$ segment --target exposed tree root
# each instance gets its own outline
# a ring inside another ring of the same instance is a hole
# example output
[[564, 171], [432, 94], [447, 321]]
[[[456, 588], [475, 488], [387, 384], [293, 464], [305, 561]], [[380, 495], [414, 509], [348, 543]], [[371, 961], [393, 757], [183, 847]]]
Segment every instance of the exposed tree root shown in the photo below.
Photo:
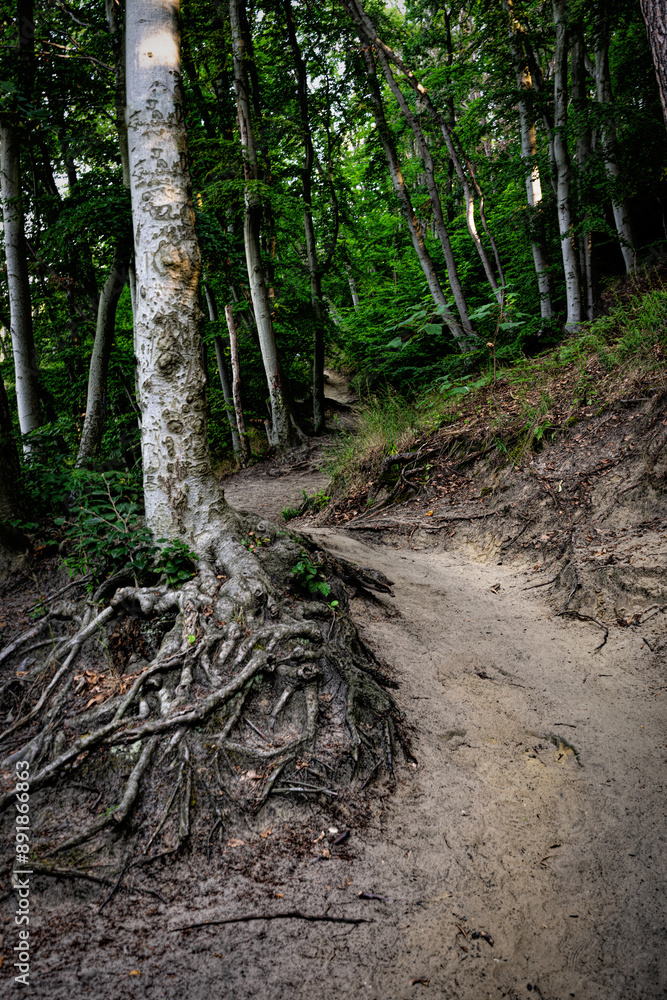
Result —
[[[383, 764], [392, 776], [396, 709], [385, 688], [393, 683], [369, 649], [362, 643], [347, 612], [347, 586], [391, 592], [391, 583], [378, 572], [329, 557], [305, 537], [286, 534], [270, 523], [244, 516], [235, 538], [209, 539], [200, 549], [200, 572], [177, 592], [161, 586], [102, 588], [87, 605], [58, 608], [62, 628], [76, 631], [31, 646], [40, 657], [23, 677], [0, 688], [0, 710], [11, 715], [0, 742], [7, 789], [0, 799], [0, 811], [13, 804], [13, 762], [30, 761], [33, 818], [39, 827], [40, 790], [58, 783], [58, 796], [48, 794], [49, 836], [40, 841], [40, 852], [71, 851], [94, 837], [109, 847], [117, 836], [130, 837], [139, 863], [177, 852], [196, 829], [208, 829], [207, 852], [215, 830], [220, 836], [230, 815], [237, 822], [265, 807], [272, 796], [334, 802], [361, 792]], [[131, 614], [155, 637], [155, 621], [163, 622], [149, 661], [144, 660], [136, 674], [112, 674], [108, 663], [100, 663], [111, 628]], [[305, 552], [330, 586], [336, 609], [301, 590], [290, 572]], [[55, 616], [52, 608], [45, 619], [1, 653], [10, 668]], [[106, 695], [88, 700], [85, 674], [74, 674], [81, 659], [98, 667], [92, 675], [107, 682]], [[98, 813], [91, 822], [79, 791], [83, 783], [100, 790]], [[20, 711], [16, 712], [16, 682], [21, 686]]]

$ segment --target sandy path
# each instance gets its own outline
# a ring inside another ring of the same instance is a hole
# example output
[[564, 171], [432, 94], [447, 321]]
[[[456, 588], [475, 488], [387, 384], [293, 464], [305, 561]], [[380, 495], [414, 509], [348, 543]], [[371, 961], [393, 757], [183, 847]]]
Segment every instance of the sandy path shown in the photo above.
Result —
[[[639, 637], [614, 630], [603, 652], [593, 654], [600, 636], [594, 627], [553, 617], [538, 591], [523, 591], [523, 577], [510, 568], [469, 561], [460, 556], [377, 547], [371, 550], [342, 534], [322, 530], [314, 533], [334, 551], [379, 568], [396, 581], [396, 599], [382, 602], [401, 611], [401, 617], [367, 614], [360, 619], [367, 638], [394, 663], [402, 685], [397, 699], [415, 728], [419, 767], [413, 778], [405, 774], [383, 817], [383, 825], [368, 842], [354, 866], [374, 893], [409, 899], [408, 905], [367, 903], [379, 926], [356, 930], [346, 958], [360, 975], [359, 993], [352, 993], [342, 955], [327, 968], [332, 982], [325, 995], [395, 997], [414, 995], [410, 979], [428, 977], [431, 995], [467, 998], [524, 995], [614, 1000], [667, 996], [665, 937], [665, 804], [662, 785], [666, 737], [663, 672]], [[496, 943], [463, 938], [456, 927], [487, 930]], [[553, 745], [560, 735], [577, 750], [578, 758], [565, 744]]]
[[[524, 575], [512, 567], [476, 562], [474, 556], [365, 545], [341, 532], [322, 529], [311, 532], [334, 551], [382, 570], [395, 581], [395, 596], [372, 606], [355, 600], [353, 612], [368, 641], [392, 662], [401, 688], [395, 693], [412, 729], [418, 768], [397, 767], [397, 791], [377, 812], [375, 826], [352, 831], [346, 855], [316, 865], [303, 858], [261, 852], [272, 842], [257, 840], [224, 878], [192, 860], [191, 879], [172, 886], [172, 904], [148, 911], [125, 904], [123, 935], [118, 935], [118, 915], [88, 916], [71, 941], [118, 942], [110, 969], [87, 965], [94, 993], [117, 997], [118, 967], [142, 970], [126, 994], [132, 998], [174, 996], [205, 1000], [212, 994], [230, 1000], [406, 1000], [413, 997], [475, 1000], [537, 996], [543, 1000], [651, 1000], [667, 996], [665, 802], [662, 784], [666, 743], [664, 666], [631, 630], [613, 630], [602, 652], [592, 653], [601, 636], [592, 625], [555, 618], [539, 590], [524, 590]], [[353, 927], [285, 920], [205, 928], [191, 934], [169, 933], [190, 920], [295, 908], [312, 913], [366, 917], [373, 921]], [[289, 805], [276, 804], [273, 828], [296, 823]], [[313, 856], [321, 849], [320, 829], [312, 826]], [[360, 890], [387, 897], [389, 901], [359, 900]], [[64, 979], [62, 991], [51, 987], [50, 997], [69, 996]], [[653, 646], [659, 641], [649, 627], [642, 631]], [[489, 933], [494, 943], [472, 935], [476, 931]]]
[[[273, 849], [273, 837], [251, 839], [242, 850], [226, 849], [227, 866], [205, 865], [198, 853], [154, 873], [155, 885], [170, 898], [166, 905], [119, 896], [101, 915], [94, 891], [79, 884], [60, 897], [46, 884], [35, 928], [40, 945], [33, 994], [51, 999], [78, 996], [247, 1000], [403, 1000], [414, 997], [474, 1000], [536, 996], [548, 1000], [656, 1000], [667, 996], [666, 811], [663, 787], [667, 739], [663, 614], [640, 630], [612, 629], [604, 649], [593, 654], [602, 634], [593, 624], [557, 618], [540, 589], [526, 590], [527, 578], [517, 567], [482, 562], [474, 552], [412, 551], [405, 540], [371, 547], [345, 531], [305, 529], [334, 552], [379, 569], [395, 581], [395, 595], [370, 604], [355, 599], [352, 611], [367, 641], [392, 664], [400, 686], [395, 695], [412, 732], [418, 767], [397, 766], [397, 793], [377, 805], [375, 826], [353, 831], [343, 856], [318, 864]], [[275, 478], [258, 466], [229, 480], [225, 488], [232, 503], [276, 517], [292, 489], [311, 493], [326, 481], [315, 455], [311, 465]], [[173, 930], [189, 921], [281, 908], [323, 913], [364, 917], [373, 921], [356, 927], [285, 920], [214, 927], [183, 934]], [[274, 829], [296, 823], [290, 804], [275, 803]], [[321, 850], [320, 827], [312, 828], [313, 858]], [[359, 900], [360, 890], [396, 901]], [[489, 933], [494, 943], [472, 936], [474, 930]]]

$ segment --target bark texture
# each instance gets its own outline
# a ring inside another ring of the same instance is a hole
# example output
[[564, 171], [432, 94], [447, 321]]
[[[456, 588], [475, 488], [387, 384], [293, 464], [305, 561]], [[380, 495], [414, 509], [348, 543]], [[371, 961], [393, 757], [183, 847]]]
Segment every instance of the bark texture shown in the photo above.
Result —
[[639, 0], [646, 26], [656, 74], [665, 121], [667, 126], [667, 0]]
[[127, 121], [135, 253], [136, 285], [134, 328], [138, 391], [142, 415], [142, 451], [147, 523], [157, 537], [194, 536], [213, 520], [226, 519], [227, 509], [210, 466], [206, 429], [205, 375], [201, 364], [199, 288], [201, 265], [195, 230], [181, 83], [178, 0], [166, 0], [158, 5], [148, 0], [128, 0], [126, 11], [126, 57]]

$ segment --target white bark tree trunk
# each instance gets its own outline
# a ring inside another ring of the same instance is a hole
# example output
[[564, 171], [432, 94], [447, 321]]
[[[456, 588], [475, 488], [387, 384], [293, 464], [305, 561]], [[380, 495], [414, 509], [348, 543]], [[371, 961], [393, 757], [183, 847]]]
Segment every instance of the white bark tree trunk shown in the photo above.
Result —
[[458, 343], [465, 343], [466, 337], [465, 333], [450, 311], [446, 298], [425, 243], [415, 215], [408, 189], [402, 174], [394, 142], [386, 120], [372, 52], [366, 49], [364, 56], [373, 112], [379, 137], [384, 151], [393, 185], [401, 211], [406, 221], [414, 249], [427, 282], [430, 294], [436, 306], [440, 307], [441, 315]]
[[230, 340], [230, 349], [232, 369], [232, 396], [237, 426], [240, 439], [241, 454], [244, 463], [247, 463], [250, 457], [250, 450], [246, 430], [241, 397], [241, 381], [237, 334], [231, 305], [227, 304], [225, 308], [225, 314]]
[[[619, 197], [615, 190], [621, 173], [617, 160], [617, 140], [615, 127], [612, 121], [608, 121], [600, 130], [605, 157], [605, 168], [612, 187], [612, 206], [615, 224], [627, 274], [634, 272], [636, 258], [629, 206], [626, 200]], [[613, 102], [608, 56], [608, 45], [604, 35], [598, 37], [595, 53], [595, 71], [596, 93], [598, 102], [610, 108]]]
[[[6, 122], [0, 124], [0, 191], [4, 228], [4, 241], [10, 316], [10, 326], [15, 372], [16, 395], [20, 429], [22, 434], [26, 434], [38, 427], [40, 423], [38, 373], [33, 334], [31, 303], [25, 244], [24, 221], [20, 185], [20, 149], [16, 131], [10, 123]], [[30, 446], [24, 443], [24, 452], [29, 454]]]
[[566, 0], [553, 0], [553, 13], [556, 30], [556, 46], [554, 60], [554, 155], [557, 171], [557, 205], [560, 241], [566, 288], [567, 312], [566, 329], [574, 329], [581, 323], [581, 285], [578, 261], [574, 241], [574, 223], [571, 204], [571, 175], [570, 160], [567, 144], [568, 60], [568, 32], [566, 18]]
[[[214, 338], [214, 346], [220, 379], [230, 430], [234, 454], [237, 461], [242, 461], [243, 457], [234, 406], [233, 396], [228, 374], [222, 338], [216, 334]], [[209, 285], [205, 284], [204, 289], [210, 322], [217, 323], [219, 319], [217, 304], [213, 290]]]
[[449, 237], [444, 220], [439, 193], [435, 179], [434, 164], [426, 138], [419, 122], [396, 81], [389, 61], [382, 49], [377, 49], [378, 57], [386, 80], [400, 107], [404, 117], [412, 132], [416, 142], [417, 149], [424, 165], [426, 183], [429, 194], [435, 227], [443, 252], [447, 269], [448, 278], [461, 323], [454, 328], [450, 327], [452, 333], [462, 350], [469, 350], [473, 347], [476, 336], [471, 324], [464, 294], [459, 277]]
[[200, 257], [196, 236], [181, 85], [179, 14], [179, 0], [126, 0], [126, 54], [127, 120], [136, 271], [135, 349], [139, 398], [142, 412], [142, 458], [147, 522], [155, 537], [185, 537], [193, 540], [213, 524], [230, 523], [232, 516], [211, 469], [206, 429], [205, 375], [201, 365], [199, 289]]
[[257, 186], [260, 176], [249, 95], [246, 48], [242, 30], [243, 0], [230, 0], [230, 15], [234, 64], [234, 83], [237, 100], [237, 112], [244, 164], [245, 186], [244, 241], [249, 284], [262, 357], [268, 386], [272, 420], [269, 443], [281, 450], [297, 443], [300, 438], [286, 399], [272, 322], [272, 308], [262, 263], [260, 241], [261, 201]]
[[350, 265], [346, 263], [345, 269], [353, 305], [355, 312], [359, 310], [360, 301], [355, 279]]
[[532, 76], [528, 67], [526, 56], [517, 33], [512, 0], [503, 0], [503, 5], [509, 16], [509, 41], [519, 94], [518, 106], [520, 125], [522, 156], [526, 166], [525, 182], [528, 206], [531, 211], [530, 225], [531, 229], [531, 248], [538, 285], [541, 315], [543, 319], [550, 319], [553, 315], [549, 267], [541, 231], [543, 227], [538, 216], [539, 206], [542, 200], [542, 190], [539, 169], [537, 162], [537, 149], [535, 123], [529, 99], [533, 88]]
[[371, 45], [395, 64], [418, 96], [418, 107], [421, 102], [441, 130], [447, 150], [462, 188], [466, 209], [466, 223], [488, 281], [499, 304], [503, 304], [504, 292], [499, 285], [476, 226], [474, 195], [459, 152], [460, 144], [452, 128], [438, 112], [425, 89], [399, 56], [380, 39], [373, 23], [359, 0], [343, 0], [344, 6], [362, 34]]

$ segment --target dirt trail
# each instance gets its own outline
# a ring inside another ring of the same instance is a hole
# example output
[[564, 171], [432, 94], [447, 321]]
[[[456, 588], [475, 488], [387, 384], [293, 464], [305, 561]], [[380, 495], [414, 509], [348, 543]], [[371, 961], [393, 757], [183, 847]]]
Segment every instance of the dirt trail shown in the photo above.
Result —
[[[297, 459], [283, 465], [270, 462], [251, 467], [224, 480], [223, 484], [228, 502], [234, 507], [255, 512], [280, 523], [283, 510], [288, 507], [298, 509], [302, 502], [304, 490], [310, 495], [327, 486], [329, 478], [323, 470], [324, 460], [324, 446], [330, 439], [328, 435], [320, 438], [313, 438]], [[326, 398], [345, 408], [338, 412], [330, 406], [327, 420], [330, 427], [349, 429], [354, 418], [346, 409], [355, 401], [347, 383], [337, 372], [326, 370]]]
[[[309, 856], [279, 849], [280, 832], [297, 824], [290, 804], [277, 804], [270, 835], [259, 820], [255, 837], [223, 847], [226, 867], [203, 863], [201, 853], [153, 875], [169, 904], [119, 895], [101, 914], [88, 886], [68, 886], [66, 898], [46, 884], [36, 927], [39, 956], [34, 996], [171, 997], [276, 1000], [402, 1000], [413, 997], [479, 1000], [489, 997], [540, 997], [544, 1000], [645, 1000], [667, 996], [667, 827], [663, 786], [667, 739], [665, 714], [664, 615], [657, 615], [639, 631], [613, 628], [603, 649], [593, 653], [603, 634], [591, 623], [561, 619], [520, 568], [485, 561], [473, 547], [455, 552], [410, 549], [407, 537], [372, 546], [347, 532], [311, 527], [308, 532], [331, 551], [380, 570], [395, 582], [395, 595], [371, 603], [355, 598], [351, 610], [367, 642], [392, 665], [399, 687], [395, 694], [411, 732], [417, 765], [396, 764], [396, 794], [384, 799], [372, 792], [375, 820], [365, 830], [353, 829], [346, 845], [320, 864], [312, 861], [337, 835], [312, 824]], [[277, 516], [287, 481], [255, 468], [227, 483], [227, 496], [235, 504]], [[369, 919], [356, 926], [287, 920], [246, 923], [181, 932], [175, 929], [196, 920], [290, 909]], [[291, 472], [300, 491], [317, 489], [323, 474], [312, 467]], [[360, 891], [386, 899], [359, 899]]]

